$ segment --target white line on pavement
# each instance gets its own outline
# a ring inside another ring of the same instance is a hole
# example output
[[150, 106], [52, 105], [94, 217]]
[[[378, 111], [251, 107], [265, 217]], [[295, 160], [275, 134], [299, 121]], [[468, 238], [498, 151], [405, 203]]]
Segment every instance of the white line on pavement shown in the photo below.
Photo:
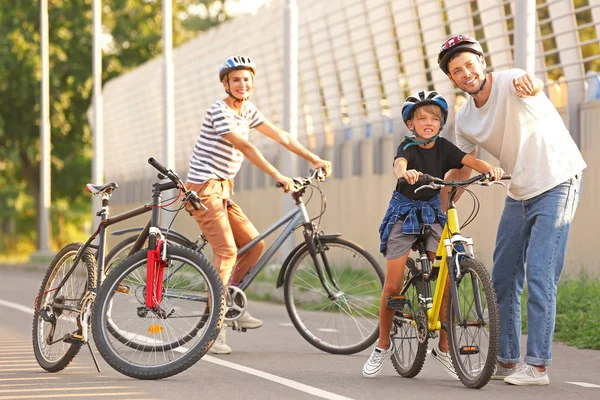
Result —
[[[350, 398], [346, 397], [307, 385], [285, 378], [280, 377], [272, 374], [248, 367], [231, 362], [222, 360], [218, 358], [206, 355], [201, 359], [211, 363], [242, 372], [289, 387], [293, 389], [313, 395], [324, 399], [333, 400], [353, 400]], [[15, 309], [32, 315], [34, 314], [34, 309], [15, 303], [0, 299], [0, 305]]]
[[580, 386], [592, 388], [600, 388], [600, 385], [593, 384], [584, 382], [566, 382], [566, 383]]
[[0, 299], [0, 305], [2, 305], [11, 308], [33, 315], [35, 311], [33, 310], [35, 309], [31, 308], [15, 303], [7, 301]]

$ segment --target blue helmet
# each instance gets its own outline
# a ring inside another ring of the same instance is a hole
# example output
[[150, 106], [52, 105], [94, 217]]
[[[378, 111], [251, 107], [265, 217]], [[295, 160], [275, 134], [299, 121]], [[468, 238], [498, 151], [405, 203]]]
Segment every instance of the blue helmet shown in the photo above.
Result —
[[224, 76], [233, 70], [242, 69], [246, 69], [251, 71], [254, 76], [256, 70], [256, 66], [252, 60], [248, 57], [244, 56], [232, 56], [227, 59], [219, 69], [219, 81], [222, 81]]
[[417, 108], [424, 105], [430, 104], [438, 106], [441, 110], [442, 118], [442, 128], [445, 124], [448, 116], [448, 103], [440, 94], [435, 91], [420, 91], [408, 97], [407, 97], [402, 107], [402, 116], [404, 123], [408, 126], [407, 121], [411, 120]]

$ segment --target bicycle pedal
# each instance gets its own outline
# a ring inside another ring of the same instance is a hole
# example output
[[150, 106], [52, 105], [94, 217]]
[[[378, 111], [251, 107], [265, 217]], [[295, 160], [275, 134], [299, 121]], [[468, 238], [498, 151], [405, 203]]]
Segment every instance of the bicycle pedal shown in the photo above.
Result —
[[397, 295], [395, 296], [390, 296], [386, 299], [386, 303], [387, 307], [393, 309], [398, 310], [402, 310], [407, 303], [408, 302], [405, 296]]
[[82, 335], [75, 333], [68, 333], [70, 334], [66, 334], [63, 338], [63, 342], [72, 344], [79, 343], [84, 343], [84, 339]]
[[474, 345], [468, 346], [466, 345], [459, 348], [459, 354], [464, 355], [470, 355], [479, 354], [480, 352], [479, 346]]
[[127, 285], [119, 284], [117, 288], [116, 287], [116, 292], [127, 294], [131, 293], [130, 292], [130, 288]]

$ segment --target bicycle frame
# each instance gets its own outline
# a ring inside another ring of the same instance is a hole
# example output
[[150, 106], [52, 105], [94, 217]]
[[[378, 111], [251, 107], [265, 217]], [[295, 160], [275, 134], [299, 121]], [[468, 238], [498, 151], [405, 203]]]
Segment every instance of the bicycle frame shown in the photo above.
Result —
[[[156, 183], [154, 186], [153, 199], [152, 203], [143, 205], [131, 210], [109, 218], [108, 214], [110, 194], [105, 192], [101, 196], [101, 210], [96, 214], [102, 218], [95, 232], [84, 244], [80, 249], [75, 259], [72, 267], [58, 285], [57, 289], [62, 287], [76, 268], [86, 248], [91, 247], [97, 250], [96, 261], [97, 259], [97, 280], [95, 286], [87, 290], [95, 295], [102, 283], [104, 275], [104, 266], [106, 246], [106, 230], [112, 225], [130, 219], [148, 212], [152, 210], [151, 225], [155, 227], [159, 226], [160, 214], [160, 210], [159, 205], [162, 199], [162, 191], [177, 188], [176, 184], [172, 182], [162, 184]], [[150, 228], [150, 238], [154, 237], [154, 247], [156, 247], [156, 236], [158, 232], [158, 228]], [[63, 305], [55, 305], [56, 308], [79, 312], [81, 310]], [[148, 270], [154, 277], [154, 265], [149, 265]], [[92, 243], [97, 237], [99, 240], [97, 245], [92, 245]], [[151, 299], [150, 304], [157, 302]], [[58, 294], [57, 290], [54, 296]]]
[[[457, 268], [457, 274], [449, 274], [449, 265], [453, 267], [457, 260], [452, 259], [454, 243], [463, 243], [467, 244], [468, 250], [468, 255], [473, 256], [473, 242], [472, 238], [463, 237], [460, 233], [460, 229], [457, 211], [453, 200], [457, 190], [453, 188], [449, 197], [449, 206], [447, 212], [447, 221], [442, 233], [433, 265], [434, 268], [439, 268], [436, 287], [433, 298], [429, 297], [430, 291], [429, 282], [424, 286], [428, 297], [425, 300], [427, 309], [428, 323], [428, 329], [431, 331], [436, 331], [442, 328], [439, 318], [442, 301], [445, 295], [446, 287], [446, 280], [450, 275], [450, 283], [451, 297], [460, 320], [462, 320], [458, 299], [454, 283], [457, 278], [460, 278], [460, 272]], [[479, 317], [483, 319], [481, 308], [481, 301], [476, 290], [475, 290], [477, 310]]]

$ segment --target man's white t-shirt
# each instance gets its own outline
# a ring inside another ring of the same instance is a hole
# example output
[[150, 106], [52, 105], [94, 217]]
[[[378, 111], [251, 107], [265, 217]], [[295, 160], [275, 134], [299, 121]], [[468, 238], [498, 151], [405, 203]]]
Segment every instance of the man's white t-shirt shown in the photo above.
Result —
[[518, 97], [512, 84], [513, 79], [525, 74], [525, 70], [515, 69], [492, 73], [491, 95], [484, 106], [477, 108], [472, 97], [468, 99], [458, 112], [455, 123], [457, 146], [465, 152], [471, 153], [478, 145], [496, 158], [506, 173], [513, 174], [508, 187], [510, 197], [516, 200], [526, 200], [536, 196], [560, 184], [583, 170], [586, 166], [580, 152], [554, 106], [543, 92], [535, 96], [523, 98]]

